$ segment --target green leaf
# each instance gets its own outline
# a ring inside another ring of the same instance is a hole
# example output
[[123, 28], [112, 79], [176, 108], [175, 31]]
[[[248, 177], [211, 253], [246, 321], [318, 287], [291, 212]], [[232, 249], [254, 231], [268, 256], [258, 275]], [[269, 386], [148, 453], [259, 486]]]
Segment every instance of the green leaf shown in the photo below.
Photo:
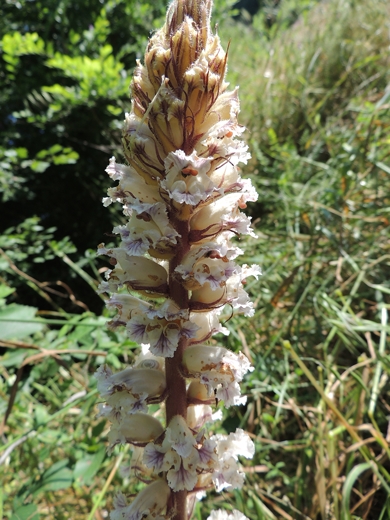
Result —
[[[48, 444], [48, 453], [50, 453], [50, 448], [62, 437], [64, 432], [60, 430], [56, 429], [52, 429], [48, 428], [46, 423], [45, 429], [44, 427], [38, 435], [37, 438], [43, 443]], [[50, 419], [50, 415], [48, 413], [48, 419]], [[41, 424], [45, 424], [43, 420]], [[40, 452], [39, 455], [41, 455]]]
[[356, 481], [362, 473], [371, 468], [372, 468], [372, 464], [368, 462], [359, 464], [352, 469], [348, 475], [346, 479], [343, 487], [342, 496], [342, 520], [351, 520], [350, 507], [350, 498], [353, 487]]
[[0, 284], [0, 299], [1, 299], [5, 298], [11, 294], [15, 291], [15, 288], [10, 287], [4, 284]]
[[17, 154], [20, 159], [26, 159], [28, 157], [28, 153], [27, 149], [22, 147], [18, 147], [16, 150]]
[[105, 456], [106, 451], [104, 447], [96, 453], [92, 455], [87, 455], [76, 463], [73, 473], [74, 479], [78, 481], [81, 485], [90, 485], [94, 477], [100, 468]]
[[30, 351], [27, 349], [16, 349], [14, 350], [8, 350], [5, 354], [0, 360], [0, 365], [6, 368], [13, 367], [20, 367], [24, 359], [28, 355]]
[[38, 173], [43, 173], [50, 165], [50, 163], [46, 161], [33, 160], [31, 163], [30, 168], [34, 171]]
[[32, 495], [35, 496], [39, 493], [43, 491], [55, 491], [68, 488], [72, 485], [73, 479], [73, 474], [70, 468], [67, 467], [69, 460], [65, 459], [55, 463], [47, 470], [43, 474], [40, 480], [33, 486]]
[[24, 505], [20, 507], [12, 513], [11, 520], [38, 520], [40, 519], [40, 515], [37, 511], [37, 506], [34, 504], [27, 504], [29, 505]]
[[390, 174], [390, 167], [384, 163], [380, 161], [379, 161], [375, 163], [377, 167], [381, 169], [387, 173]]
[[29, 306], [14, 304], [12, 304], [0, 310], [0, 339], [22, 339], [43, 329], [43, 324], [34, 321], [35, 316], [37, 309]]
[[51, 146], [47, 152], [51, 154], [55, 154], [62, 151], [63, 149], [63, 147], [57, 143], [58, 144], [54, 144], [56, 145]]
[[48, 422], [50, 416], [45, 406], [41, 405], [42, 404], [37, 404], [35, 407], [34, 413], [35, 417], [35, 426], [37, 429], [40, 425], [45, 424]]

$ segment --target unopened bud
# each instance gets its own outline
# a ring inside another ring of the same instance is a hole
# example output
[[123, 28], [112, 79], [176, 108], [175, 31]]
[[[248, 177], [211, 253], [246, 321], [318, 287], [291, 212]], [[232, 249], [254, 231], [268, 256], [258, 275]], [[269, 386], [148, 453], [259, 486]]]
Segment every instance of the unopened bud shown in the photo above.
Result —
[[167, 505], [168, 499], [171, 492], [167, 483], [162, 479], [157, 480], [140, 491], [137, 496], [130, 505], [126, 505], [126, 500], [123, 494], [120, 494], [116, 499], [114, 503], [115, 509], [110, 516], [111, 520], [138, 519], [146, 518], [150, 519], [157, 518], [158, 515], [163, 512]]
[[123, 417], [120, 422], [116, 421], [113, 423], [108, 436], [111, 447], [113, 447], [118, 444], [135, 443], [146, 443], [155, 439], [161, 435], [164, 430], [160, 422], [155, 418], [149, 415], [141, 413], [137, 413]]

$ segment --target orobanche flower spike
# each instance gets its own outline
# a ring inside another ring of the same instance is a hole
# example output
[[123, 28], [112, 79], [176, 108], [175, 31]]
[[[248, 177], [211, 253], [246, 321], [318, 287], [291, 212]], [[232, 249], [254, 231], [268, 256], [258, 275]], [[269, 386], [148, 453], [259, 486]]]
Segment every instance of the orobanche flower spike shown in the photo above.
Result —
[[[107, 305], [118, 313], [108, 325], [113, 329], [125, 327], [129, 338], [144, 346], [134, 365], [114, 374], [106, 365], [97, 370], [98, 389], [105, 402], [99, 405], [99, 414], [110, 420], [109, 448], [128, 443], [133, 445], [132, 470], [148, 485], [130, 502], [123, 493], [116, 498], [111, 520], [167, 519], [189, 520], [196, 500], [209, 489], [218, 490], [240, 488], [245, 480], [237, 457], [253, 457], [255, 445], [241, 428], [228, 435], [212, 435], [207, 424], [215, 419], [211, 406], [222, 400], [226, 407], [246, 403], [238, 385], [252, 366], [243, 353], [236, 354], [217, 344], [212, 336], [218, 333], [227, 334], [219, 319], [224, 308], [249, 316], [253, 315], [253, 307], [243, 287], [246, 277], [260, 275], [258, 266], [237, 265], [234, 260], [242, 252], [231, 239], [240, 234], [252, 234], [249, 218], [240, 212], [247, 202], [256, 200], [257, 195], [249, 180], [240, 178], [239, 163], [245, 163], [249, 157], [247, 147], [240, 137], [244, 129], [237, 121], [239, 106], [237, 89], [229, 90], [225, 78], [227, 55], [210, 28], [212, 0], [174, 0], [168, 9], [165, 26], [151, 37], [142, 63], [138, 62], [131, 85], [132, 109], [126, 116], [123, 137], [124, 152], [128, 165], [117, 164], [113, 157], [106, 171], [117, 185], [109, 189], [103, 204], [120, 203], [128, 223], [113, 228], [120, 239], [120, 246], [109, 249], [101, 244], [98, 252], [109, 256], [112, 267], [99, 289], [110, 295]], [[215, 511], [209, 519], [245, 519], [240, 512]], [[158, 416], [148, 413], [149, 405], [160, 403]]]

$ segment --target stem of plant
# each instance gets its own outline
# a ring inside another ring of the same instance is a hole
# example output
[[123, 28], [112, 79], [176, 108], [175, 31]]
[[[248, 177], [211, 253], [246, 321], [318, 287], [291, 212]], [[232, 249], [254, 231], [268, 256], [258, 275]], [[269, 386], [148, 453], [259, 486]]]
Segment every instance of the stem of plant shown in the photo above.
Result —
[[[165, 365], [167, 395], [166, 402], [166, 425], [175, 415], [181, 415], [186, 421], [187, 415], [186, 381], [182, 374], [182, 361], [187, 339], [182, 337], [173, 358], [166, 358]], [[169, 278], [169, 290], [171, 299], [182, 309], [188, 309], [188, 291], [175, 279], [174, 272], [175, 268], [180, 264], [184, 256], [189, 250], [190, 247], [188, 242], [189, 230], [189, 225], [188, 221], [181, 221], [172, 217], [173, 226], [182, 238], [179, 241], [176, 254], [170, 261], [169, 269], [170, 273]], [[173, 520], [187, 520], [186, 508], [187, 490], [172, 492], [168, 505], [168, 509], [174, 511]]]

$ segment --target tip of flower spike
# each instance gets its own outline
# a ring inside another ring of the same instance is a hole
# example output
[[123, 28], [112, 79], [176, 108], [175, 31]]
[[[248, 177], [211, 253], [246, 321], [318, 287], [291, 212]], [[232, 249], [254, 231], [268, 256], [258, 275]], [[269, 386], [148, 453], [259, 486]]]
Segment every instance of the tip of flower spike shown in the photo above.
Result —
[[197, 25], [201, 27], [208, 27], [212, 8], [212, 0], [174, 0], [170, 5], [168, 9], [167, 16], [166, 26], [170, 34], [174, 33], [177, 29], [184, 21], [186, 17], [192, 18]]

